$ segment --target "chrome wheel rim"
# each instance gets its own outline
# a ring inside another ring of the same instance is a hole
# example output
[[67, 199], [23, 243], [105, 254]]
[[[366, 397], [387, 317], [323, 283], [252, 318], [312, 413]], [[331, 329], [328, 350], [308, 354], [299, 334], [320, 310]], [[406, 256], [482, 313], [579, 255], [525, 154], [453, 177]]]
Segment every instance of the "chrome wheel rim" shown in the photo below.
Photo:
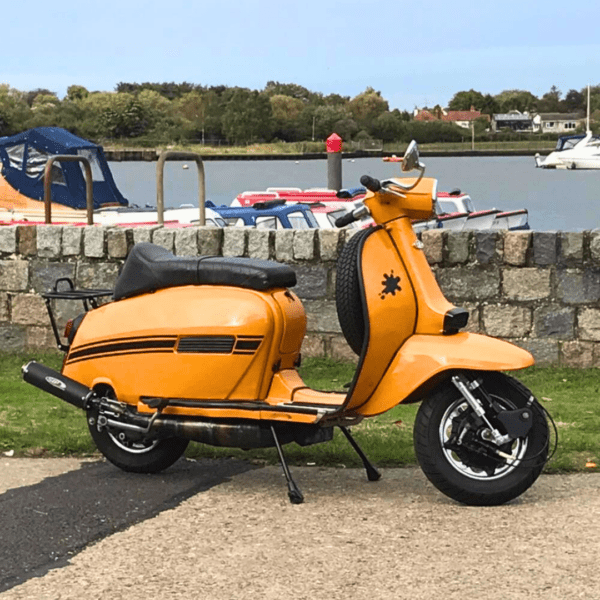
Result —
[[[450, 439], [453, 423], [463, 412], [471, 410], [465, 399], [461, 398], [452, 403], [445, 412], [440, 422], [439, 437], [443, 454], [450, 465], [459, 473], [471, 479], [482, 481], [489, 481], [499, 479], [506, 476], [520, 466], [527, 450], [528, 444], [527, 438], [523, 439], [519, 438], [513, 441], [508, 453], [515, 457], [515, 460], [501, 462], [490, 476], [487, 471], [465, 464], [454, 450], [444, 447]], [[517, 408], [505, 399], [494, 398], [498, 403], [508, 410], [513, 410]]]
[[124, 432], [115, 432], [107, 429], [107, 434], [115, 445], [122, 450], [132, 454], [143, 454], [149, 452], [158, 444], [158, 440], [153, 440], [144, 442], [131, 440]]

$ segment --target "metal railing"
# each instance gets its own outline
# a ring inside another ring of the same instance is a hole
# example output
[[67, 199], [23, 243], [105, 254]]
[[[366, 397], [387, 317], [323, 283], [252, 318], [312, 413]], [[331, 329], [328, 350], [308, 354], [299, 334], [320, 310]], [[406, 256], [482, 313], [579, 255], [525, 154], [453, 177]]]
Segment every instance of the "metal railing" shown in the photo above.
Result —
[[164, 226], [164, 163], [168, 160], [195, 161], [197, 165], [198, 179], [199, 213], [199, 226], [205, 225], [205, 173], [202, 159], [199, 154], [191, 152], [169, 151], [165, 151], [160, 154], [157, 164], [157, 223]]
[[88, 159], [82, 156], [70, 155], [55, 155], [50, 158], [46, 164], [44, 174], [44, 192], [45, 224], [51, 224], [51, 171], [52, 167], [55, 162], [81, 162], [84, 166], [86, 185], [86, 198], [87, 220], [87, 225], [93, 225], [93, 183], [91, 167]]

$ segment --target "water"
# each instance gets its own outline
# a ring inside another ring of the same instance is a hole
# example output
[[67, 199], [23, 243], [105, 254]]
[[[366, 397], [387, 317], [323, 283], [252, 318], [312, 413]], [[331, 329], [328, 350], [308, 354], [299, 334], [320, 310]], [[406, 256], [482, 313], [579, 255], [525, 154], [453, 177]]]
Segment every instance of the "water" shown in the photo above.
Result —
[[[600, 227], [599, 194], [600, 170], [591, 171], [548, 170], [535, 168], [533, 156], [523, 157], [462, 157], [422, 158], [427, 167], [426, 176], [438, 178], [438, 191], [448, 191], [457, 188], [470, 195], [477, 209], [498, 208], [504, 210], [526, 208], [529, 212], [529, 222], [532, 229], [544, 231], [581, 231]], [[229, 161], [208, 161], [204, 163], [206, 178], [206, 197], [217, 204], [229, 204], [241, 191], [264, 190], [268, 187], [327, 187], [327, 160]], [[156, 162], [111, 162], [110, 166], [119, 189], [130, 202], [140, 205], [156, 205]], [[199, 203], [196, 163], [167, 162], [165, 166], [164, 187], [165, 207]], [[396, 176], [401, 172], [398, 163], [385, 163], [379, 158], [343, 159], [342, 182], [344, 187], [358, 186], [361, 175], [366, 174], [382, 179]], [[190, 169], [184, 169], [183, 164], [188, 164]]]

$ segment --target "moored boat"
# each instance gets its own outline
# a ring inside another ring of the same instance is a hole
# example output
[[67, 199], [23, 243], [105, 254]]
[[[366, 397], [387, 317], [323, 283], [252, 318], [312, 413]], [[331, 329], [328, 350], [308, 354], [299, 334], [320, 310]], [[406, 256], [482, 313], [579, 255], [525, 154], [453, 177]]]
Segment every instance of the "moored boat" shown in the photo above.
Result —
[[206, 204], [207, 209], [219, 215], [226, 225], [245, 227], [253, 227], [259, 229], [317, 229], [319, 225], [309, 206], [305, 204], [288, 204], [282, 199], [257, 202], [248, 206], [233, 205], [229, 206], [224, 205], [218, 206], [208, 200]]
[[436, 216], [430, 219], [413, 222], [413, 229], [417, 232], [432, 229], [442, 229], [456, 231], [491, 230], [510, 230], [529, 229], [528, 216], [528, 211], [524, 209], [505, 211], [495, 208], [483, 210], [476, 210], [469, 195], [463, 193], [459, 190], [454, 190], [450, 192], [438, 192], [437, 199], [435, 206]]
[[536, 167], [551, 169], [568, 169], [572, 170], [581, 169], [600, 169], [600, 135], [593, 134], [590, 128], [590, 86], [588, 86], [587, 103], [586, 133], [559, 137], [555, 150], [546, 157], [541, 157], [538, 152], [535, 156]]
[[541, 157], [538, 152], [535, 156], [536, 167], [551, 169], [600, 169], [600, 135], [594, 135], [589, 129], [586, 134], [563, 136], [559, 137], [555, 150], [546, 157]]
[[43, 222], [45, 211], [44, 202], [46, 165], [51, 158], [59, 155], [73, 157], [72, 161], [54, 161], [49, 172], [50, 181], [49, 186], [52, 201], [51, 209], [55, 222], [86, 222], [86, 182], [84, 169], [79, 159], [85, 159], [91, 167], [93, 199], [93, 208], [97, 210], [106, 207], [128, 206], [128, 202], [117, 188], [104, 155], [102, 147], [78, 137], [63, 129], [55, 127], [38, 127], [15, 135], [0, 138], [0, 159], [2, 166], [0, 177], [0, 219], [4, 221]]

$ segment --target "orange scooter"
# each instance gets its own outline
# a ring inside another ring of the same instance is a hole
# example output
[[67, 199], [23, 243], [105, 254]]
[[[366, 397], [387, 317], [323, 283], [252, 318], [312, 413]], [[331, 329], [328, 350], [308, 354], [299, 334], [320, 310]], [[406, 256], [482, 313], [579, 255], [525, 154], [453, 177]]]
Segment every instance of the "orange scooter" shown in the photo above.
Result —
[[[290, 501], [301, 504], [303, 497], [291, 475], [281, 447], [288, 442], [308, 445], [332, 440], [334, 426], [339, 427], [363, 461], [370, 481], [381, 476], [363, 453], [348, 430], [364, 418], [378, 415], [401, 403], [422, 402], [414, 426], [416, 456], [427, 477], [440, 491], [460, 502], [473, 505], [497, 505], [517, 497], [532, 485], [548, 460], [550, 441], [547, 413], [524, 386], [501, 372], [529, 367], [534, 361], [529, 352], [501, 340], [459, 331], [467, 325], [468, 311], [450, 304], [441, 293], [410, 220], [430, 217], [436, 196], [436, 180], [426, 178], [414, 141], [403, 158], [402, 171], [419, 170], [419, 177], [378, 181], [365, 175], [361, 181], [369, 190], [361, 207], [338, 220], [339, 227], [370, 214], [376, 225], [353, 236], [340, 254], [337, 271], [337, 310], [342, 330], [351, 348], [361, 357], [347, 393], [318, 392], [307, 387], [297, 372], [307, 322], [303, 306], [292, 290], [297, 278], [290, 267], [274, 262], [242, 258], [176, 257], [161, 247], [146, 243], [134, 245], [112, 290], [77, 290], [58, 281], [45, 298], [59, 347], [67, 352], [61, 374], [33, 361], [23, 367], [24, 380], [86, 411], [91, 436], [104, 457], [125, 471], [148, 473], [168, 468], [183, 454], [190, 440], [212, 445], [243, 448], [276, 446], [287, 481]], [[81, 299], [87, 311], [67, 324], [68, 345], [60, 341], [51, 307], [52, 299]], [[112, 301], [101, 305], [98, 297], [112, 294]]]

